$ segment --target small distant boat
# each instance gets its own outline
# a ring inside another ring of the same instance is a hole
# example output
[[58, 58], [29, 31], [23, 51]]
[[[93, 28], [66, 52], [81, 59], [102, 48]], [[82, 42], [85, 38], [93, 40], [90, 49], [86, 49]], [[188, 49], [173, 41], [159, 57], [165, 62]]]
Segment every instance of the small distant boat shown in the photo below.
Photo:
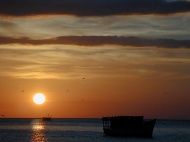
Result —
[[47, 117], [43, 117], [42, 120], [45, 121], [51, 121], [51, 116], [49, 116], [49, 113]]
[[156, 119], [146, 120], [143, 119], [143, 116], [115, 116], [113, 117], [104, 117], [102, 118], [103, 124], [103, 128], [104, 132], [106, 135], [115, 136], [125, 136], [142, 137], [152, 137], [153, 131], [155, 125]]

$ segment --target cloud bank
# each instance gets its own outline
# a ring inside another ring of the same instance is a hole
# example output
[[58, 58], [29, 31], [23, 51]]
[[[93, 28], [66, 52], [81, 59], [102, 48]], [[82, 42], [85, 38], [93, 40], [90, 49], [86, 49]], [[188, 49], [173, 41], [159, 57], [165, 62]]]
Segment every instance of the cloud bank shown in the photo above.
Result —
[[190, 40], [184, 40], [164, 39], [151, 39], [135, 37], [128, 37], [108, 36], [62, 36], [54, 38], [37, 40], [35, 39], [30, 39], [26, 37], [21, 38], [17, 38], [5, 37], [0, 36], [0, 45], [5, 44], [28, 44], [35, 45], [54, 44], [74, 45], [85, 46], [92, 46], [111, 45], [127, 46], [140, 47], [149, 47], [168, 48], [190, 48]]
[[122, 15], [143, 14], [143, 15], [147, 14], [151, 14], [164, 15], [180, 13], [185, 12], [189, 12], [190, 10], [190, 3], [189, 1], [181, 0], [172, 1], [164, 0], [1, 0], [0, 3], [0, 15], [9, 16], [18, 16], [41, 15], [63, 15], [86, 16], [103, 16], [118, 15]]

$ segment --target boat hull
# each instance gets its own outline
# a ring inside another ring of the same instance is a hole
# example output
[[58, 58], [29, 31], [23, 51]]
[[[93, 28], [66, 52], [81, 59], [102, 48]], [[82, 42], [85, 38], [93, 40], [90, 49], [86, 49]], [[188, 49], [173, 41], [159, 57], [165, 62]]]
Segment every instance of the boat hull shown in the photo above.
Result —
[[42, 120], [45, 121], [51, 121], [51, 117], [43, 117]]
[[152, 119], [154, 120], [146, 120], [148, 121], [144, 120], [141, 124], [135, 125], [135, 124], [122, 126], [118, 127], [103, 127], [103, 130], [106, 135], [113, 136], [124, 136], [141, 137], [152, 137], [154, 125], [155, 125], [156, 119]]

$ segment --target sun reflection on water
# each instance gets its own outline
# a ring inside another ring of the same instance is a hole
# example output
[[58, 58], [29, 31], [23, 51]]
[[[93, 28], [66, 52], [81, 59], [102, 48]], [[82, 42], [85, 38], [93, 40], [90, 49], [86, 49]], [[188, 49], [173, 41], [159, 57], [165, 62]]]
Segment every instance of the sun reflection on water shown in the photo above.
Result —
[[42, 119], [34, 119], [31, 124], [32, 128], [31, 142], [43, 142], [47, 141], [47, 139], [45, 133], [45, 125], [43, 121], [40, 120]]

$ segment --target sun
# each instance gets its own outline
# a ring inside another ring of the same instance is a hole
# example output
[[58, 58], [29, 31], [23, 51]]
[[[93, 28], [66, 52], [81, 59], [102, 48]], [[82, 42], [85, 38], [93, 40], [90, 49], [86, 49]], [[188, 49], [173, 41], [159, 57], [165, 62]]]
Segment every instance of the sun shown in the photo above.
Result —
[[36, 93], [33, 98], [34, 103], [39, 104], [43, 104], [45, 101], [45, 95], [41, 93]]

